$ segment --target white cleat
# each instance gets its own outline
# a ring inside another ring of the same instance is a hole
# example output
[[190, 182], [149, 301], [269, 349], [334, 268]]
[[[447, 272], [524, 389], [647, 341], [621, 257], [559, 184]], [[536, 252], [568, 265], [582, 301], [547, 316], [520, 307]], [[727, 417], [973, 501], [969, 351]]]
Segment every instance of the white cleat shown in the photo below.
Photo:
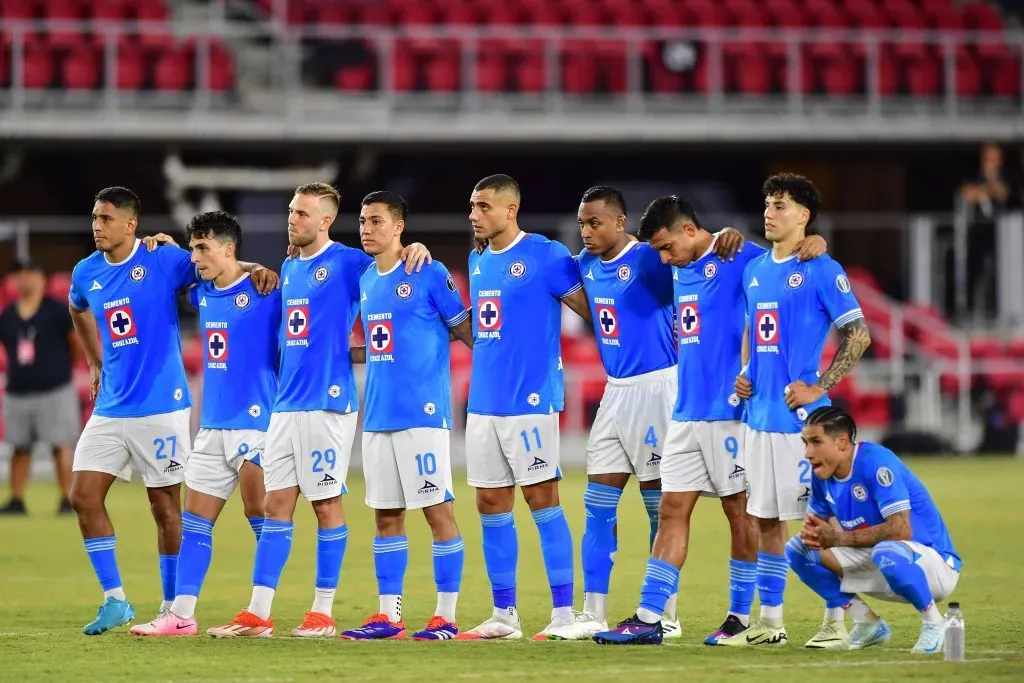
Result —
[[455, 636], [454, 640], [460, 641], [481, 640], [520, 640], [523, 634], [521, 625], [515, 607], [506, 609], [495, 608], [491, 618], [474, 628], [468, 631], [461, 632]]
[[843, 622], [838, 620], [823, 623], [818, 633], [809, 640], [804, 647], [809, 649], [830, 650], [845, 650], [849, 649], [850, 643], [850, 636]]
[[676, 639], [682, 639], [682, 633], [681, 624], [678, 618], [674, 619], [663, 617], [661, 622], [663, 631], [663, 640]]
[[553, 634], [569, 629], [575, 625], [575, 618], [569, 619], [554, 616], [553, 613], [551, 623], [541, 631], [535, 634], [532, 638], [535, 641], [558, 640], [563, 640], [563, 638], [553, 637]]
[[772, 647], [783, 646], [788, 643], [788, 636], [784, 626], [776, 627], [769, 626], [759, 621], [755, 621], [745, 630], [736, 635], [718, 640], [719, 646], [739, 647], [766, 646]]
[[[592, 615], [585, 613], [581, 613], [571, 622], [565, 622], [561, 620], [555, 621], [540, 633], [546, 633], [546, 640], [591, 640], [596, 633], [603, 632], [608, 630], [607, 622], [598, 620]], [[545, 639], [536, 636], [535, 639]]]
[[945, 628], [945, 624], [935, 624], [928, 622], [922, 623], [920, 635], [917, 641], [911, 650], [911, 653], [918, 654], [937, 654], [943, 651]]

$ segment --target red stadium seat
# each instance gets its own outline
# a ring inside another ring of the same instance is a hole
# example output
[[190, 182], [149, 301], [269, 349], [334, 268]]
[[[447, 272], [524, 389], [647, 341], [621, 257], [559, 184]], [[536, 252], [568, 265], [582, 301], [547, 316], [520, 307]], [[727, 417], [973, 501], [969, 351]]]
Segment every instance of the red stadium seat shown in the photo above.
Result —
[[514, 66], [512, 72], [516, 90], [525, 93], [537, 93], [545, 91], [547, 87], [546, 63], [541, 55], [532, 55], [521, 58]]
[[141, 90], [146, 84], [147, 72], [145, 59], [140, 49], [133, 42], [123, 41], [117, 47], [116, 74], [116, 86], [118, 90], [131, 91]]
[[906, 70], [907, 86], [910, 93], [915, 96], [937, 96], [942, 88], [942, 74], [938, 64], [933, 60], [925, 58], [916, 60], [909, 65]]
[[971, 2], [961, 6], [962, 14], [966, 28], [975, 30], [986, 31], [999, 31], [1003, 29], [1003, 23], [1002, 18], [998, 11], [988, 3], [984, 2]]
[[98, 87], [101, 79], [101, 64], [99, 56], [94, 48], [83, 45], [67, 54], [61, 65], [63, 86], [68, 89], [78, 89], [83, 90], [94, 89]]
[[84, 7], [85, 15], [95, 21], [120, 21], [129, 17], [130, 9], [134, 8], [134, 3], [127, 2], [124, 0], [91, 0], [84, 3]]
[[187, 90], [192, 84], [193, 68], [193, 57], [189, 50], [179, 47], [164, 50], [157, 58], [154, 65], [153, 79], [155, 90], [169, 92], [179, 92]]
[[342, 91], [358, 92], [367, 91], [372, 87], [375, 73], [372, 65], [366, 64], [361, 65], [345, 66], [338, 69], [335, 73], [334, 79], [335, 87]]
[[23, 84], [26, 89], [46, 89], [53, 85], [55, 74], [55, 70], [53, 53], [48, 46], [36, 43], [25, 47], [22, 64], [22, 72]]
[[1004, 98], [1019, 98], [1021, 94], [1021, 62], [1016, 58], [1010, 56], [1000, 59], [986, 61], [985, 75], [987, 80], [987, 86], [990, 92], [997, 97]]
[[859, 91], [862, 85], [863, 69], [853, 58], [841, 57], [836, 59], [827, 61], [822, 67], [821, 80], [824, 91], [829, 95], [849, 96]]
[[588, 47], [572, 45], [566, 48], [562, 56], [562, 89], [566, 92], [575, 95], [593, 93], [597, 88], [599, 75], [597, 60], [593, 53]]
[[765, 95], [771, 92], [774, 86], [771, 69], [766, 60], [757, 55], [750, 55], [734, 60], [732, 68], [734, 88], [744, 95]]
[[[41, 4], [45, 19], [51, 21], [81, 21], [84, 17], [81, 6], [77, 0], [49, 0]], [[48, 31], [48, 40], [52, 47], [60, 49], [75, 47], [83, 41], [83, 31], [79, 28], [56, 28]]]
[[461, 67], [459, 52], [445, 52], [428, 58], [424, 71], [426, 86], [430, 92], [453, 92], [459, 90]]
[[956, 70], [956, 94], [961, 97], [974, 97], [981, 93], [982, 86], [982, 75], [981, 70], [976, 60], [969, 55], [964, 54], [957, 59]]
[[476, 87], [479, 91], [489, 93], [506, 91], [508, 84], [505, 55], [480, 54], [477, 59], [477, 76]]

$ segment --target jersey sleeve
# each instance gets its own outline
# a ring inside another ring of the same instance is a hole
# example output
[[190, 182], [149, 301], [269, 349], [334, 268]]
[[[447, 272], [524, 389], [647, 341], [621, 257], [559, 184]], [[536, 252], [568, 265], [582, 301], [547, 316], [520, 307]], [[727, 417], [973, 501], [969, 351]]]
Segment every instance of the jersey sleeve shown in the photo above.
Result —
[[187, 297], [190, 304], [194, 307], [198, 308], [199, 302], [198, 287], [193, 287], [187, 292]]
[[69, 305], [78, 311], [83, 311], [89, 309], [89, 304], [81, 287], [80, 279], [78, 275], [78, 268], [76, 267], [72, 274], [71, 283], [68, 300]]
[[567, 248], [559, 242], [552, 241], [548, 243], [549, 255], [545, 276], [547, 280], [550, 294], [557, 299], [565, 298], [581, 288], [582, 284], [578, 263], [571, 255]]
[[808, 512], [826, 521], [833, 515], [826, 501], [824, 483], [816, 477], [812, 475], [811, 494], [808, 503]]
[[[345, 270], [349, 279], [349, 283], [355, 296], [358, 296], [360, 289], [359, 283], [362, 276], [370, 265], [374, 262], [373, 258], [361, 250], [349, 248], [346, 251], [348, 266]], [[404, 264], [400, 266], [404, 268]]]
[[156, 252], [166, 274], [171, 280], [176, 291], [189, 288], [196, 284], [199, 279], [195, 266], [191, 261], [191, 255], [189, 251], [176, 246], [160, 246]]
[[815, 275], [815, 289], [820, 303], [830, 317], [834, 325], [839, 328], [863, 316], [859, 303], [854, 295], [849, 281], [842, 267], [835, 260], [821, 258], [818, 269]]
[[892, 467], [882, 458], [873, 462], [871, 466], [873, 473], [868, 482], [872, 495], [872, 499], [877, 506], [879, 513], [884, 517], [888, 517], [899, 512], [911, 509], [909, 490], [900, 468]]
[[455, 327], [468, 318], [469, 312], [463, 303], [462, 298], [454, 279], [445, 266], [439, 261], [435, 261], [428, 268], [429, 291], [431, 302], [448, 327]]

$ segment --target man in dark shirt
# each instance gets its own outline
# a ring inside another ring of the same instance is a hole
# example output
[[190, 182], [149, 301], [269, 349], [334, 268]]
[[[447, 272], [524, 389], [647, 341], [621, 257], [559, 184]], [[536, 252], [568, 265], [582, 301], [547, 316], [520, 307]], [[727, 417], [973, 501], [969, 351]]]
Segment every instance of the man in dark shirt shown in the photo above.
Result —
[[68, 497], [70, 487], [73, 446], [80, 432], [81, 419], [79, 402], [72, 380], [72, 368], [79, 351], [66, 302], [59, 302], [45, 295], [46, 277], [38, 263], [27, 261], [16, 266], [18, 297], [0, 313], [0, 337], [8, 355], [7, 386], [4, 404], [5, 439], [14, 449], [10, 466], [11, 498], [0, 514], [25, 514], [24, 493], [29, 476], [31, 451], [36, 442], [47, 442], [53, 449], [55, 468], [62, 493], [59, 512], [64, 514], [73, 512]]

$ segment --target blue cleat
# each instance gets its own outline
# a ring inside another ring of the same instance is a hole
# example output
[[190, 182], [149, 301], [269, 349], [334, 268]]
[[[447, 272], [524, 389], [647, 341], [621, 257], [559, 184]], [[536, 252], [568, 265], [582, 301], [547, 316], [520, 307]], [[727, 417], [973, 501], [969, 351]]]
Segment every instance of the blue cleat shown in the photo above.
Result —
[[885, 621], [881, 618], [874, 622], [855, 623], [850, 633], [850, 650], [858, 650], [889, 641], [891, 634], [891, 629]]
[[108, 597], [98, 609], [96, 619], [83, 628], [83, 634], [88, 635], [99, 635], [119, 626], [130, 623], [135, 615], [134, 607], [126, 600], [118, 600], [113, 597]]
[[459, 633], [458, 625], [453, 622], [449, 622], [441, 616], [434, 615], [429, 621], [424, 629], [413, 634], [413, 640], [453, 640]]
[[662, 643], [664, 636], [664, 632], [660, 622], [651, 624], [642, 621], [634, 615], [618, 624], [613, 630], [596, 633], [592, 639], [599, 644], [613, 644], [624, 645], [629, 644], [642, 645], [646, 644], [657, 645]]

